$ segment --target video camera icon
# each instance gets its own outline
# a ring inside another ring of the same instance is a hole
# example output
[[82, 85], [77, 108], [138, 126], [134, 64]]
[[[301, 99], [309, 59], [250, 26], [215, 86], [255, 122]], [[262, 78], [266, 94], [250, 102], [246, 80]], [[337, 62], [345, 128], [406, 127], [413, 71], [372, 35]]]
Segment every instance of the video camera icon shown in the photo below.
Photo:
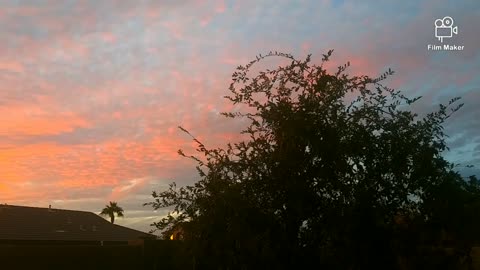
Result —
[[447, 16], [442, 19], [439, 19], [435, 20], [435, 37], [439, 39], [439, 41], [443, 43], [443, 38], [450, 38], [454, 35], [458, 34], [458, 26], [453, 27], [453, 20], [451, 17]]

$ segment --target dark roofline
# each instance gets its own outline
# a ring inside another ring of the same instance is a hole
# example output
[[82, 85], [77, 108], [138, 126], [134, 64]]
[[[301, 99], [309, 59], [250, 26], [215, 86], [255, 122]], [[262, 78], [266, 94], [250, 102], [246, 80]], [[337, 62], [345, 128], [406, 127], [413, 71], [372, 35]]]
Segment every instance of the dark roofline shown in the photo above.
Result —
[[27, 209], [45, 211], [57, 212], [74, 213], [78, 213], [84, 215], [94, 216], [99, 221], [110, 226], [120, 229], [124, 231], [129, 231], [130, 233], [134, 233], [142, 235], [141, 238], [157, 238], [157, 236], [153, 234], [134, 229], [117, 224], [113, 224], [109, 221], [104, 218], [100, 215], [96, 213], [88, 211], [80, 210], [58, 209], [59, 208], [29, 206], [13, 205], [4, 204], [0, 204], [0, 213], [4, 209]]
[[7, 208], [11, 207], [16, 208], [25, 208], [42, 209], [58, 211], [78, 212], [86, 213], [90, 213], [95, 214], [94, 212], [82, 210], [77, 210], [63, 209], [47, 207], [29, 206], [16, 205], [4, 204], [0, 204], [0, 208], [7, 207]]

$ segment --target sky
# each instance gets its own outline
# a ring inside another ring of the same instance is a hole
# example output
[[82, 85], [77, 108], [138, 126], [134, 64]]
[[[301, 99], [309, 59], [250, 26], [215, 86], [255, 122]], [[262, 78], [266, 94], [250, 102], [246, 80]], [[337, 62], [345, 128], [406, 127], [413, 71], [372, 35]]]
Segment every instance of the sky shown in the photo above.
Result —
[[[261, 53], [275, 50], [292, 54], [300, 60], [311, 52], [314, 63], [319, 63], [322, 54], [334, 48], [332, 64], [351, 63], [351, 74], [379, 75], [390, 67], [396, 74], [384, 83], [400, 90], [409, 96], [424, 96], [413, 108], [420, 113], [428, 113], [453, 97], [460, 96], [466, 105], [445, 124], [450, 150], [444, 154], [450, 161], [464, 165], [471, 164], [474, 168], [459, 168], [464, 175], [480, 174], [480, 11], [479, 0], [433, 1], [278, 0], [177, 0], [145, 1], [109, 0], [73, 1], [7, 0], [0, 3], [0, 203], [99, 212], [108, 201], [117, 201], [125, 210], [125, 218], [116, 219], [118, 224], [145, 231], [150, 229], [149, 224], [165, 215], [165, 210], [156, 211], [141, 204], [151, 201], [151, 192], [163, 190], [172, 180], [183, 186], [198, 180], [193, 161], [178, 156], [178, 149], [193, 153], [193, 144], [190, 138], [178, 129], [179, 125], [187, 129], [209, 147], [222, 146], [236, 138], [246, 123], [223, 118], [218, 112], [233, 110], [232, 105], [225, 99], [235, 66], [247, 63]], [[459, 33], [440, 42], [435, 36], [435, 20], [451, 16]], [[462, 51], [433, 51], [427, 49], [428, 44], [465, 46]]]

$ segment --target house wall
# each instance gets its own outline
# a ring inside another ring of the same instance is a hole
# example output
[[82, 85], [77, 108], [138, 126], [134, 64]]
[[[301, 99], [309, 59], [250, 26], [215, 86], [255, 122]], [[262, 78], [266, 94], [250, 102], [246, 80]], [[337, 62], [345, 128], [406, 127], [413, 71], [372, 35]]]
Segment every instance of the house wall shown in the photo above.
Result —
[[107, 269], [159, 269], [163, 270], [174, 269], [192, 269], [192, 265], [189, 262], [188, 256], [182, 251], [181, 243], [173, 243], [173, 241], [147, 241], [142, 245], [89, 245], [85, 244], [71, 245], [73, 244], [62, 245], [57, 243], [52, 245], [44, 244], [14, 244], [0, 243], [0, 261], [1, 269]]
[[[185, 269], [193, 269], [193, 260], [185, 246], [183, 241], [172, 241], [159, 240], [155, 241], [145, 241], [143, 245], [106, 245], [102, 246], [98, 245], [80, 244], [75, 245], [71, 244], [60, 244], [58, 243], [50, 245], [44, 243], [31, 244], [33, 243], [11, 244], [13, 243], [0, 242], [0, 269], [113, 269], [135, 269], [139, 270], [146, 269], [152, 270]], [[480, 270], [480, 247], [474, 247], [471, 252], [472, 264], [474, 267], [468, 270]], [[408, 258], [404, 258], [398, 257], [399, 269], [406, 270], [411, 269]], [[456, 267], [448, 269], [469, 269], [466, 263], [460, 263]], [[441, 257], [454, 252], [450, 249], [443, 249]]]

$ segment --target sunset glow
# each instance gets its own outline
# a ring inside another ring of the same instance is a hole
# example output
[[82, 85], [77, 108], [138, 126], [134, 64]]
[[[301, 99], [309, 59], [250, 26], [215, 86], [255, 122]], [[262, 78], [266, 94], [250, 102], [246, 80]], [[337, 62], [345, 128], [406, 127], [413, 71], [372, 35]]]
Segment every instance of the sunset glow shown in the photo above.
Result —
[[[322, 53], [335, 49], [330, 69], [350, 61], [352, 74], [378, 75], [391, 67], [396, 73], [386, 84], [398, 88], [408, 95], [425, 97], [414, 108], [421, 114], [431, 111], [440, 103], [460, 95], [466, 104], [446, 125], [451, 151], [446, 154], [453, 162], [476, 165], [464, 173], [480, 175], [480, 76], [480, 37], [477, 32], [480, 7], [475, 0], [456, 6], [447, 1], [393, 2], [387, 5], [374, 1], [369, 5], [359, 1], [272, 1], [234, 0], [124, 1], [101, 1], [1, 1], [0, 6], [0, 181], [0, 203], [83, 210], [98, 212], [110, 200], [118, 201], [125, 210], [125, 218], [119, 218], [118, 223], [146, 231], [149, 224], [165, 213], [142, 206], [154, 190], [161, 190], [174, 180], [180, 185], [194, 182], [197, 178], [195, 163], [178, 155], [178, 149], [194, 154], [192, 139], [176, 127], [183, 126], [211, 148], [239, 139], [238, 132], [245, 126], [244, 122], [223, 118], [219, 112], [237, 109], [222, 97], [227, 95], [231, 76], [236, 66], [245, 64], [258, 54], [277, 50], [302, 58], [312, 52], [314, 62], [320, 62]], [[466, 47], [463, 51], [447, 52], [427, 51], [427, 44], [435, 42], [432, 22], [445, 14], [455, 17], [460, 30], [454, 41]], [[275, 67], [281, 63], [268, 60]]]

